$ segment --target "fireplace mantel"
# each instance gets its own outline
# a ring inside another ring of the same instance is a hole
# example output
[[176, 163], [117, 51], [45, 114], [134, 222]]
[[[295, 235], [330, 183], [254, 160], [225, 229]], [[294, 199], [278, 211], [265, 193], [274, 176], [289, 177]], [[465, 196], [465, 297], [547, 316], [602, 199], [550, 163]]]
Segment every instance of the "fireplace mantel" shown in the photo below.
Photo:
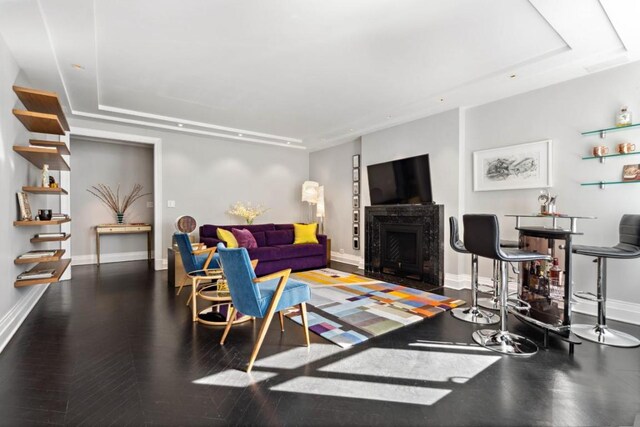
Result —
[[[384, 205], [365, 207], [365, 271], [367, 275], [425, 290], [430, 290], [436, 287], [444, 286], [444, 205]], [[384, 245], [390, 241], [402, 241], [404, 245], [411, 244], [409, 249], [418, 251], [412, 259], [418, 265], [412, 264], [404, 269], [400, 259], [394, 267], [393, 257], [407, 256], [406, 251], [404, 255], [398, 255], [397, 251], [392, 251], [393, 255], [389, 258], [389, 248], [385, 251]], [[388, 233], [406, 233], [406, 237], [398, 240], [398, 237], [390, 238]], [[419, 234], [421, 239], [414, 244], [410, 237], [412, 233]]]

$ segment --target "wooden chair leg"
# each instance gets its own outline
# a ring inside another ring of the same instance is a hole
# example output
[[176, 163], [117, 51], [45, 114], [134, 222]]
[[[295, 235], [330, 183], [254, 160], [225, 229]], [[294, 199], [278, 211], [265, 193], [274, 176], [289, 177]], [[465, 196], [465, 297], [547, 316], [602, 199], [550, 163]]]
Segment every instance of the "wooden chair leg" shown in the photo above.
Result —
[[275, 313], [275, 305], [269, 309], [267, 314], [264, 318], [260, 329], [258, 338], [255, 344], [248, 365], [247, 372], [248, 374], [251, 370], [258, 354], [265, 337], [270, 324]]
[[282, 311], [279, 312], [279, 317], [281, 329], [281, 332], [284, 332], [284, 315]]
[[192, 277], [192, 290], [191, 294], [192, 310], [192, 321], [195, 322], [197, 321], [197, 302], [196, 295], [197, 281], [196, 277]]
[[229, 313], [229, 318], [222, 337], [220, 343], [222, 345], [224, 345], [224, 343], [232, 325], [235, 317], [235, 308], [234, 306], [230, 306]]
[[307, 314], [306, 307], [306, 302], [305, 304], [304, 302], [299, 305], [302, 319], [305, 336], [306, 346], [308, 347], [310, 346], [310, 342], [308, 324]]
[[186, 281], [188, 280], [188, 276], [184, 276], [182, 281], [176, 294], [176, 296], [178, 296], [182, 290], [185, 285]]

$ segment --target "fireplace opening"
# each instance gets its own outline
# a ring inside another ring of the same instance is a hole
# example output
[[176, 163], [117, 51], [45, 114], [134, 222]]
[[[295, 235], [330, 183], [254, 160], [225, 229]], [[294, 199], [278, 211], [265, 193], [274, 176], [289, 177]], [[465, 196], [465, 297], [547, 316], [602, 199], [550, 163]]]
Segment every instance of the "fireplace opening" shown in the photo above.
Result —
[[418, 225], [383, 224], [381, 228], [381, 265], [383, 273], [410, 278], [416, 280], [422, 280], [422, 239], [423, 231], [422, 226]]

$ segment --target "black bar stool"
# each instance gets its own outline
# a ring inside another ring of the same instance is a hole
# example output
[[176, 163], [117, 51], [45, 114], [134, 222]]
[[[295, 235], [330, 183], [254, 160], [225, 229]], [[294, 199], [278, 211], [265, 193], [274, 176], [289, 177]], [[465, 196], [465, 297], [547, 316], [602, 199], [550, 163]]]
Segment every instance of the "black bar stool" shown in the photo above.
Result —
[[472, 254], [499, 261], [500, 274], [500, 313], [501, 321], [499, 330], [484, 329], [474, 332], [472, 336], [475, 342], [493, 351], [509, 355], [529, 356], [535, 354], [538, 348], [534, 342], [524, 337], [508, 332], [508, 263], [518, 263], [537, 260], [550, 260], [549, 256], [513, 248], [501, 248], [498, 219], [495, 215], [481, 214], [463, 215], [465, 248]]
[[[493, 276], [492, 274], [493, 289], [489, 292], [493, 296], [480, 298], [478, 300], [478, 306], [492, 310], [500, 310], [500, 295], [499, 291], [500, 273], [499, 265], [497, 260], [493, 260]], [[519, 242], [510, 240], [500, 240], [500, 246], [503, 248], [519, 248]]]
[[[451, 310], [452, 316], [460, 320], [476, 324], [494, 324], [499, 322], [499, 317], [494, 313], [480, 309], [477, 304], [478, 280], [478, 256], [472, 253], [471, 258], [471, 307], [461, 307]], [[453, 250], [459, 253], [465, 254], [469, 254], [465, 247], [463, 242], [459, 238], [459, 231], [457, 218], [452, 216], [449, 220], [450, 224], [450, 245]]]
[[634, 336], [606, 327], [606, 299], [607, 281], [606, 264], [607, 258], [622, 259], [640, 258], [640, 215], [627, 215], [622, 216], [619, 227], [619, 243], [612, 247], [604, 247], [577, 245], [573, 245], [573, 253], [596, 257], [597, 267], [597, 294], [586, 292], [577, 292], [573, 294], [575, 298], [598, 302], [598, 319], [596, 325], [576, 324], [571, 326], [571, 331], [577, 336], [586, 340], [616, 347], [635, 347], [640, 346], [640, 340]]

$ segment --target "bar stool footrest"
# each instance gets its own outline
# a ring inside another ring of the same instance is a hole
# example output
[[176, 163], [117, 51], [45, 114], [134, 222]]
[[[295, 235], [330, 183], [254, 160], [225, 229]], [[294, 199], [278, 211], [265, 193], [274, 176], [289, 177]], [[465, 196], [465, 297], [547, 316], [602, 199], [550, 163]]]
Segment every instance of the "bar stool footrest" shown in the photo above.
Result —
[[597, 295], [596, 295], [591, 292], [581, 291], [577, 291], [579, 292], [574, 292], [572, 296], [575, 298], [586, 301], [595, 302], [601, 302], [605, 301], [601, 298], [598, 298]]

